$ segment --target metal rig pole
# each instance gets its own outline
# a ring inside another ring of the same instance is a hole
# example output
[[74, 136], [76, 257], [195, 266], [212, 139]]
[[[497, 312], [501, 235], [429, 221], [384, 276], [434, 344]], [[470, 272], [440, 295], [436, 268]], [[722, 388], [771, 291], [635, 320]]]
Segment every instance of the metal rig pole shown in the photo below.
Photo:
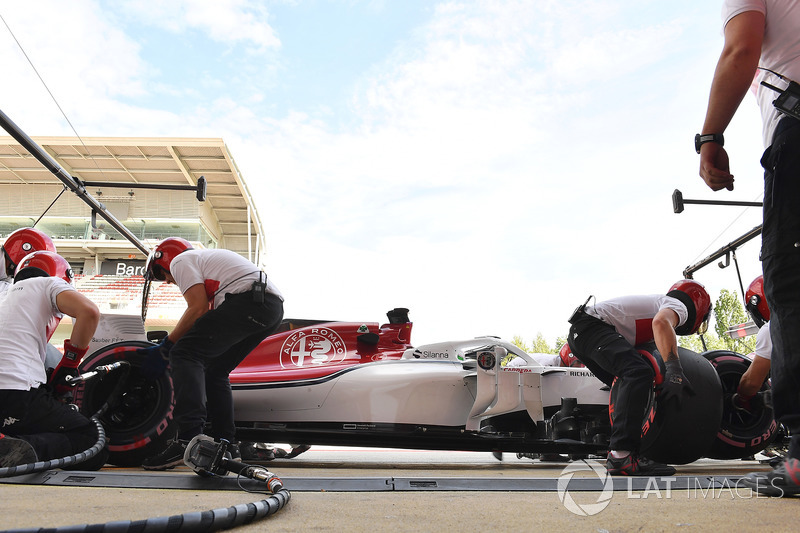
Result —
[[97, 213], [145, 255], [149, 254], [150, 250], [99, 202], [87, 192], [82, 182], [78, 179], [72, 176], [62, 167], [46, 152], [16, 125], [4, 112], [0, 109], [0, 125], [49, 171], [53, 174], [71, 191], [91, 207], [92, 211]]

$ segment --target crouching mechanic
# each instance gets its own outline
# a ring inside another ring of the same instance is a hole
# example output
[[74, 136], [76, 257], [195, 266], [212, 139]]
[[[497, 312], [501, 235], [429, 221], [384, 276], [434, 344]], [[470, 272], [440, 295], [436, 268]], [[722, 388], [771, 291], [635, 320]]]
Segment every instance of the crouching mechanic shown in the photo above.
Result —
[[[0, 306], [0, 430], [0, 468], [70, 456], [88, 450], [97, 440], [96, 428], [93, 422], [58, 398], [69, 390], [63, 377], [77, 374], [77, 366], [86, 351], [98, 323], [100, 314], [97, 306], [71, 286], [72, 273], [67, 260], [51, 251], [37, 251], [25, 257], [18, 265], [13, 284]], [[64, 342], [65, 354], [52, 376], [48, 387], [44, 361], [48, 335], [64, 314], [74, 318], [72, 337]], [[101, 467], [106, 458], [105, 451], [77, 466], [82, 469], [96, 469]]]
[[[12, 286], [14, 273], [19, 262], [27, 255], [35, 251], [45, 250], [53, 252], [58, 252], [50, 236], [35, 228], [20, 228], [11, 233], [0, 248], [0, 302], [4, 298], [7, 291]], [[63, 355], [54, 345], [47, 343], [46, 348], [46, 369], [51, 370], [56, 367]]]
[[593, 306], [581, 305], [570, 319], [568, 342], [573, 354], [599, 379], [610, 387], [616, 377], [616, 397], [612, 419], [612, 428], [606, 467], [610, 475], [641, 476], [674, 475], [674, 467], [652, 461], [639, 454], [642, 426], [655, 374], [651, 364], [636, 350], [634, 346], [653, 341], [664, 359], [666, 371], [659, 397], [660, 402], [680, 400], [682, 395], [694, 393], [688, 380], [684, 375], [678, 355], [677, 336], [693, 334], [706, 327], [711, 308], [711, 299], [702, 284], [692, 280], [683, 280], [674, 284], [666, 295], [625, 296], [598, 303]]
[[176, 284], [182, 293], [188, 306], [173, 330], [159, 345], [141, 351], [144, 355], [143, 372], [153, 377], [163, 373], [170, 363], [175, 395], [174, 417], [177, 427], [177, 438], [169, 442], [165, 450], [144, 460], [142, 466], [149, 470], [163, 470], [182, 464], [187, 442], [203, 432], [206, 422], [210, 421], [210, 437], [234, 442], [235, 432], [232, 392], [228, 375], [261, 341], [276, 330], [283, 317], [283, 298], [278, 290], [260, 269], [246, 259], [232, 251], [221, 249], [193, 249], [189, 242], [173, 236], [160, 242], [148, 258], [145, 275], [147, 280], [159, 280]]

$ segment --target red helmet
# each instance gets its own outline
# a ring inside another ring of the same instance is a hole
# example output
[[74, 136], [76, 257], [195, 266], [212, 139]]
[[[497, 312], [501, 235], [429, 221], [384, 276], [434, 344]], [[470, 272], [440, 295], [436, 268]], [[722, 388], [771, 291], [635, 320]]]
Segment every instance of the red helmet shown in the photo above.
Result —
[[147, 260], [145, 272], [145, 279], [165, 281], [164, 273], [170, 271], [169, 267], [172, 261], [176, 256], [185, 251], [193, 248], [187, 240], [179, 237], [169, 237], [160, 242], [151, 253]]
[[7, 268], [10, 273], [15, 271], [16, 267], [24, 257], [33, 252], [41, 250], [47, 250], [51, 252], [56, 252], [56, 248], [51, 238], [43, 232], [34, 228], [20, 228], [11, 233], [7, 238], [2, 247], [7, 259]]
[[69, 264], [66, 259], [54, 252], [46, 250], [40, 250], [27, 255], [23, 258], [17, 267], [15, 275], [15, 282], [30, 277], [42, 276], [57, 277], [71, 284], [73, 279], [73, 273]]
[[564, 343], [559, 351], [559, 355], [561, 360], [561, 366], [566, 367], [582, 367], [584, 366], [571, 351], [571, 349], [568, 344], [569, 343]]
[[707, 323], [712, 307], [711, 300], [709, 295], [702, 284], [693, 280], [685, 279], [674, 283], [666, 295], [676, 298], [686, 305], [688, 312], [687, 321], [676, 329], [676, 334], [681, 335], [688, 335], [696, 333], [703, 334], [707, 328]]
[[750, 314], [755, 324], [760, 328], [766, 322], [770, 320], [770, 312], [764, 292], [764, 288], [763, 275], [760, 275], [752, 281], [746, 292], [745, 299], [745, 307]]

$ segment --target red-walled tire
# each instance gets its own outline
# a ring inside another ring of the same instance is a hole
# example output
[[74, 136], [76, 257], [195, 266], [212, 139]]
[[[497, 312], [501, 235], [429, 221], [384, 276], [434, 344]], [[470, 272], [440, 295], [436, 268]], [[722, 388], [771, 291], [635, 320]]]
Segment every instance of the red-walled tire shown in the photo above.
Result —
[[162, 450], [165, 442], [174, 432], [174, 422], [173, 418], [174, 398], [171, 375], [167, 372], [156, 380], [146, 380], [141, 373], [142, 356], [137, 353], [137, 349], [152, 346], [151, 343], [140, 341], [124, 341], [100, 349], [84, 359], [80, 366], [80, 372], [86, 372], [97, 366], [122, 360], [131, 363], [126, 379], [124, 370], [115, 370], [101, 379], [97, 378], [77, 385], [75, 392], [75, 402], [86, 416], [94, 415], [108, 399], [121, 379], [125, 379], [119, 399], [109, 410], [100, 417], [108, 438], [109, 463], [121, 466], [139, 466], [145, 458]]
[[[722, 388], [718, 377], [713, 367], [703, 356], [679, 347], [679, 356], [684, 373], [695, 391], [694, 396], [684, 395], [679, 408], [674, 401], [662, 406], [653, 390], [645, 414], [642, 429], [641, 455], [658, 462], [673, 464], [687, 464], [707, 455], [715, 439], [722, 411]], [[663, 360], [653, 344], [644, 347], [655, 356], [664, 373]], [[615, 387], [612, 385], [611, 402], [615, 403]]]
[[718, 376], [711, 364], [702, 356], [690, 350], [679, 348], [679, 358], [685, 375], [692, 387], [694, 395], [683, 395], [679, 407], [675, 401], [670, 401], [664, 406], [657, 398], [654, 423], [659, 431], [652, 433], [654, 438], [650, 440], [646, 434], [642, 442], [642, 454], [655, 461], [673, 464], [687, 464], [708, 455], [716, 437], [716, 432], [722, 413], [722, 387]]
[[[726, 401], [723, 406], [722, 416], [716, 439], [708, 456], [715, 459], [733, 459], [751, 456], [763, 450], [773, 441], [778, 433], [778, 428], [772, 409], [762, 406], [753, 413], [739, 411]], [[703, 356], [712, 364], [720, 378], [723, 390], [723, 397], [727, 399], [736, 391], [741, 376], [751, 364], [747, 357], [731, 351], [716, 350], [703, 353]], [[769, 386], [765, 383], [762, 387], [762, 391], [768, 390]]]

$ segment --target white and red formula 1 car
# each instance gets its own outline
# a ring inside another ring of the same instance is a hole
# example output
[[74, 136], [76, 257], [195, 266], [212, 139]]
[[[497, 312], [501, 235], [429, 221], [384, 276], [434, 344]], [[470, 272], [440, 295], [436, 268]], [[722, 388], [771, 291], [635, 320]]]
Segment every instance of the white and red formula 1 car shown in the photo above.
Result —
[[[615, 394], [585, 368], [545, 365], [537, 354], [527, 354], [514, 345], [492, 336], [412, 347], [410, 337], [412, 326], [406, 309], [392, 309], [385, 324], [285, 320], [281, 330], [264, 340], [231, 375], [238, 437], [241, 441], [422, 449], [514, 452], [528, 456], [540, 454], [594, 455], [606, 452], [610, 427], [608, 402]], [[698, 354], [681, 348], [682, 366], [696, 393], [683, 399], [681, 405], [660, 405], [655, 385], [643, 424], [643, 454], [664, 463], [685, 464], [703, 457], [731, 459], [748, 457], [764, 449], [780, 432], [768, 406], [751, 413], [734, 410], [727, 400], [750, 361], [735, 352], [715, 351]], [[110, 463], [132, 466], [158, 450], [174, 431], [172, 382], [169, 373], [152, 382], [140, 375], [141, 356], [135, 350], [152, 344], [146, 340], [128, 340], [100, 347], [82, 361], [81, 371], [122, 360], [130, 362], [130, 370], [124, 378], [113, 373], [100, 380], [91, 380], [78, 385], [75, 397], [84, 412], [92, 415], [111, 395], [116, 399], [101, 419], [109, 438]], [[105, 338], [126, 338], [111, 325], [104, 329]], [[651, 345], [652, 363], [664, 371], [660, 356]]]

